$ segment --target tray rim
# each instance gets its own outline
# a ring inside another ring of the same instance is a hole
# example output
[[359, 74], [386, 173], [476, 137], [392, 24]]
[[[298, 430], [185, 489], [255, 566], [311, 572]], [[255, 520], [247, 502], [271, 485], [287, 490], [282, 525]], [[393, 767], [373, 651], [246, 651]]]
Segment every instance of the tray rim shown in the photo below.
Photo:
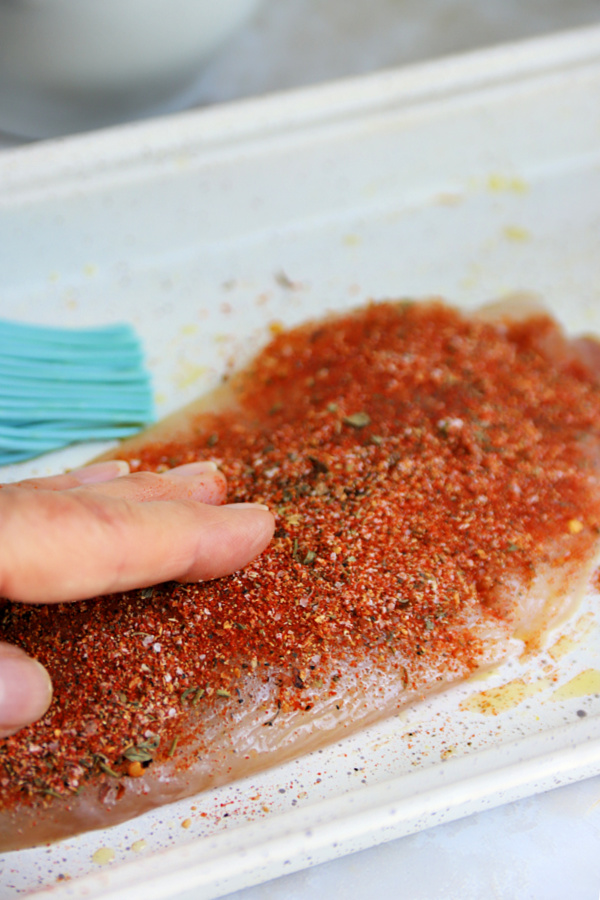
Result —
[[522, 86], [529, 82], [600, 64], [600, 28], [599, 24], [543, 36], [526, 39], [400, 67], [212, 106], [193, 109], [167, 116], [0, 150], [0, 209], [27, 199], [62, 180], [64, 190], [93, 170], [104, 179], [133, 166], [160, 169], [184, 147], [187, 155], [204, 153], [225, 143], [270, 137], [370, 116], [448, 100], [455, 96], [466, 96], [495, 88]]
[[[503, 745], [509, 759], [500, 768], [493, 763], [498, 748], [485, 749], [435, 765], [439, 780], [433, 787], [426, 785], [430, 767], [361, 788], [277, 815], [272, 819], [254, 822], [151, 855], [144, 860], [130, 860], [99, 876], [93, 873], [55, 887], [38, 889], [26, 896], [33, 898], [51, 896], [53, 900], [84, 897], [99, 900], [119, 900], [126, 889], [128, 900], [167, 900], [172, 896], [174, 876], [177, 880], [177, 893], [194, 890], [197, 900], [208, 900], [335, 858], [530, 796], [532, 780], [538, 793], [569, 784], [600, 773], [600, 717], [596, 716], [581, 724], [580, 741], [574, 743], [570, 725], [549, 729], [542, 735], [530, 735]], [[407, 797], [401, 795], [408, 780], [418, 788]], [[431, 820], [415, 826], [416, 810]], [[206, 844], [204, 858], [194, 853], [200, 843]], [[486, 763], [492, 760], [493, 785]], [[561, 753], [561, 766], [557, 768], [555, 756]], [[295, 859], [289, 844], [296, 844]], [[473, 774], [473, 766], [484, 769]], [[139, 879], [144, 866], [144, 881]]]

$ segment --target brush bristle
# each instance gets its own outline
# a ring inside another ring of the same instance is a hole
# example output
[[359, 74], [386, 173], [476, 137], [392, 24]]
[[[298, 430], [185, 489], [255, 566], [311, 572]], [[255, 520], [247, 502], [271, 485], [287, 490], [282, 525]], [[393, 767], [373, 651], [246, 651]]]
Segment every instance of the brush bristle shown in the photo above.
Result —
[[77, 442], [116, 439], [131, 435], [155, 419], [151, 380], [145, 365], [142, 345], [132, 326], [124, 324], [75, 329], [60, 328], [0, 320], [0, 466], [22, 461]]

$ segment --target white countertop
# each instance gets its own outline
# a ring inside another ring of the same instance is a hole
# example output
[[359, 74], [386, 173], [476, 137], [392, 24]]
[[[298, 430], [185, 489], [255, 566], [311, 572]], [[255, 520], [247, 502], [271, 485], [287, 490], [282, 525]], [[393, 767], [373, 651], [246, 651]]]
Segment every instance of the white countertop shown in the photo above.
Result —
[[[600, 776], [451, 823], [230, 895], [230, 900], [303, 900], [316, 897], [393, 900], [430, 900], [494, 898], [504, 900], [597, 900], [600, 890]], [[600, 22], [600, 6], [589, 0], [383, 0], [270, 0], [256, 19], [211, 62], [197, 85], [198, 103], [215, 103], [394, 66], [500, 42]], [[0, 135], [0, 147], [19, 145], [14, 139]], [[178, 900], [192, 900], [194, 892], [178, 896]]]

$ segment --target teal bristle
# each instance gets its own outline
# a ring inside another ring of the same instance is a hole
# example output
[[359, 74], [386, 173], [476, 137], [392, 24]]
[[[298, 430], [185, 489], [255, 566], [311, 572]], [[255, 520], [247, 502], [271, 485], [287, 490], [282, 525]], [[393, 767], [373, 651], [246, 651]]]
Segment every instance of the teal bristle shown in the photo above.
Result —
[[149, 374], [145, 366], [143, 348], [135, 331], [128, 323], [76, 329], [34, 325], [0, 319], [0, 465], [15, 463], [64, 447], [72, 443], [119, 439], [135, 433], [155, 419], [152, 388]]

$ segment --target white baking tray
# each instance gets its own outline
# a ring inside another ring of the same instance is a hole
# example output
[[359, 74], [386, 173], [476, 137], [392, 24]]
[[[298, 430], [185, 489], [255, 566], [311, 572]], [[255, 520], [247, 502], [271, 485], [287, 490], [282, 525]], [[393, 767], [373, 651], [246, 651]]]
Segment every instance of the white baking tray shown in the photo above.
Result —
[[[327, 86], [1, 153], [0, 158], [0, 314], [33, 321], [76, 325], [128, 319], [142, 335], [154, 376], [159, 411], [165, 414], [213, 386], [232, 362], [240, 363], [263, 342], [273, 321], [291, 324], [328, 310], [347, 308], [369, 298], [439, 295], [468, 308], [518, 289], [539, 293], [569, 331], [600, 331], [600, 29], [592, 29]], [[600, 773], [600, 615], [592, 592], [560, 638], [555, 635], [543, 652], [441, 695], [338, 745], [259, 776], [149, 814], [131, 823], [51, 846], [0, 857], [0, 897], [38, 893], [54, 898], [207, 898], [558, 785]], [[85, 445], [1, 473], [4, 479], [47, 473], [88, 459], [104, 447]], [[493, 691], [496, 715], [484, 715], [476, 706], [480, 692]]]

